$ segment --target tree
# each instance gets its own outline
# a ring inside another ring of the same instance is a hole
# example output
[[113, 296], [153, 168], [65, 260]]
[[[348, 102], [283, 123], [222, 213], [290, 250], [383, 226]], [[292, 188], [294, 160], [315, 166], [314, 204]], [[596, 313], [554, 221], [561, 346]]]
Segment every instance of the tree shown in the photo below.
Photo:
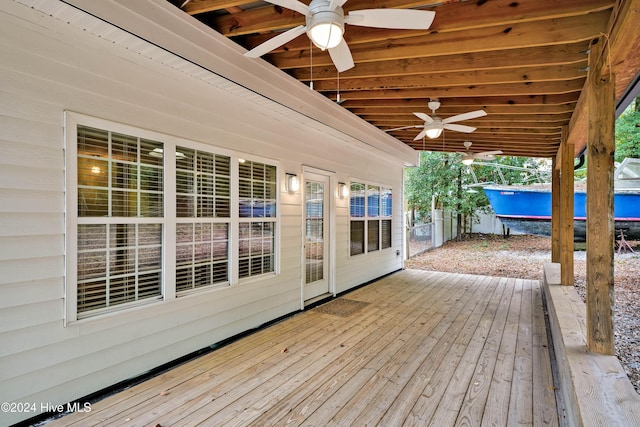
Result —
[[620, 163], [625, 157], [640, 158], [640, 95], [638, 95], [616, 121], [615, 136], [616, 147], [615, 160]]
[[[432, 207], [449, 210], [458, 216], [458, 226], [466, 230], [473, 219], [478, 208], [488, 206], [488, 201], [483, 191], [475, 188], [476, 178], [481, 182], [491, 182], [502, 183], [502, 178], [509, 184], [526, 182], [530, 177], [520, 171], [505, 169], [500, 177], [494, 167], [473, 165], [469, 166], [462, 164], [460, 155], [450, 153], [428, 152], [420, 152], [420, 166], [406, 170], [405, 185], [406, 199], [413, 218], [421, 221], [428, 222]], [[538, 166], [537, 160], [531, 159], [504, 156], [497, 159], [493, 162], [513, 166]], [[462, 230], [458, 230], [458, 237], [462, 236]]]

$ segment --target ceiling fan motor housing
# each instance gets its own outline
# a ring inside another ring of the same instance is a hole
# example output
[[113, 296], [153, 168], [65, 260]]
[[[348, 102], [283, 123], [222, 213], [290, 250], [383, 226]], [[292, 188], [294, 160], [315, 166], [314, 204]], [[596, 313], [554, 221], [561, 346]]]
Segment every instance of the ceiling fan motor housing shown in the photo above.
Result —
[[433, 114], [438, 108], [439, 108], [441, 104], [439, 101], [432, 99], [431, 99], [428, 104], [429, 109], [431, 109]]

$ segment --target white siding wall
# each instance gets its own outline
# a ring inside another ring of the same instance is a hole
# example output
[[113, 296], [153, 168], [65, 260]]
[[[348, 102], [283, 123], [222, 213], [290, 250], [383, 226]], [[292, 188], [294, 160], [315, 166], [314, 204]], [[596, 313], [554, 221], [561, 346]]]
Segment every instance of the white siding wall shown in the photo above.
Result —
[[[336, 292], [340, 292], [402, 267], [402, 227], [402, 162], [356, 146], [272, 112], [255, 103], [113, 43], [67, 23], [17, 3], [5, 1], [0, 10], [0, 250], [0, 402], [66, 403], [283, 315], [300, 309], [302, 216], [301, 195], [281, 192], [281, 274], [268, 278], [64, 325], [65, 232], [64, 111], [71, 111], [278, 161], [282, 178], [285, 171], [302, 174], [303, 164], [335, 172], [334, 181], [349, 182], [350, 177], [392, 186], [394, 193], [393, 248], [362, 256], [348, 257], [349, 213], [348, 198], [336, 202]], [[0, 424], [16, 422], [32, 414], [0, 414]]]

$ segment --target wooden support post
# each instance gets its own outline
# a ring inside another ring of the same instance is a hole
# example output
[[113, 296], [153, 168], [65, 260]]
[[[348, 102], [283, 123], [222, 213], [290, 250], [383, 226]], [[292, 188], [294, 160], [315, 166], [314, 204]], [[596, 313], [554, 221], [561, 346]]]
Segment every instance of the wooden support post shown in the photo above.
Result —
[[599, 72], [603, 54], [603, 39], [595, 40], [591, 45], [589, 59], [590, 72], [587, 83], [588, 122], [587, 157], [587, 236], [586, 289], [587, 343], [589, 351], [611, 355], [614, 354], [613, 309], [614, 273], [613, 267], [615, 234], [614, 230], [613, 197], [614, 190], [613, 181], [614, 162], [615, 96], [613, 76], [607, 73], [603, 74]]
[[563, 129], [561, 162], [560, 197], [560, 253], [561, 275], [561, 284], [572, 286], [574, 283], [574, 145], [568, 143], [567, 134], [568, 127], [564, 125]]
[[557, 161], [559, 157], [555, 156], [552, 159], [552, 199], [551, 222], [551, 234], [552, 238], [551, 255], [551, 261], [555, 263], [560, 263], [560, 172]]

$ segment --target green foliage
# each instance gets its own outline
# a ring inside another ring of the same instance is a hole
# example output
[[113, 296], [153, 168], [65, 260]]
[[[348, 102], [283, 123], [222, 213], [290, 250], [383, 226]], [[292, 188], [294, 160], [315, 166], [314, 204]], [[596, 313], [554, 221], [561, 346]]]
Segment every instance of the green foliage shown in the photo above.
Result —
[[620, 162], [627, 157], [640, 158], [640, 97], [639, 95], [617, 119], [615, 133], [616, 146], [615, 161]]
[[[505, 181], [509, 184], [526, 182], [532, 177], [519, 171], [506, 169], [502, 171], [502, 178], [493, 167], [475, 165], [467, 166], [461, 163], [460, 155], [448, 153], [430, 152], [420, 152], [420, 166], [406, 170], [405, 183], [405, 193], [409, 209], [415, 211], [418, 219], [428, 217], [431, 211], [433, 202], [435, 208], [450, 210], [455, 213], [470, 217], [475, 213], [476, 209], [488, 206], [488, 201], [481, 188], [472, 186], [477, 182], [493, 182], [501, 184]], [[532, 167], [536, 165], [538, 160], [504, 156], [493, 162], [518, 167]]]

